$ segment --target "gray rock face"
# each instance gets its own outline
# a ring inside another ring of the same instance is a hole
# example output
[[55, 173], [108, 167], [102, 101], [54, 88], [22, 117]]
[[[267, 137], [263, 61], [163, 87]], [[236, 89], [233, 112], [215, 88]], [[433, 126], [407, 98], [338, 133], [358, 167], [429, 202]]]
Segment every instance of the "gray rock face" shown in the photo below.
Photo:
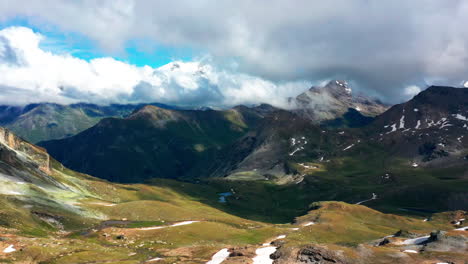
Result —
[[354, 109], [366, 116], [375, 116], [384, 112], [388, 108], [386, 106], [376, 100], [360, 95], [353, 95], [352, 90], [346, 81], [340, 81], [336, 80], [330, 82], [326, 85], [322, 87], [314, 87], [294, 98], [290, 98], [289, 102], [292, 109], [299, 114], [315, 122], [319, 123], [326, 120], [330, 120], [342, 117], [349, 109]]
[[314, 246], [308, 246], [308, 247], [301, 249], [298, 254], [296, 263], [313, 264], [326, 264], [330, 263], [339, 264], [344, 264], [349, 263], [336, 253], [332, 251], [322, 248]]
[[424, 251], [450, 252], [466, 252], [468, 249], [468, 237], [461, 235], [449, 236], [446, 232], [442, 231], [433, 231], [430, 235], [428, 242], [423, 248]]

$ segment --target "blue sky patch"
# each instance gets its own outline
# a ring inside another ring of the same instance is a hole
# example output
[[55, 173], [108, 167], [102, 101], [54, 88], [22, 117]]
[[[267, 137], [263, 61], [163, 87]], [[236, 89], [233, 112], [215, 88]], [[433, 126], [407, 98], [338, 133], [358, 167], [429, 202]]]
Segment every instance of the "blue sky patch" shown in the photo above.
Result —
[[175, 60], [189, 61], [194, 57], [195, 51], [189, 48], [176, 48], [159, 45], [153, 41], [149, 40], [138, 39], [127, 41], [123, 52], [119, 52], [118, 54], [108, 53], [103, 50], [92, 40], [81, 34], [73, 32], [65, 32], [61, 30], [56, 26], [31, 18], [19, 16], [0, 23], [1, 29], [13, 26], [21, 26], [31, 28], [33, 31], [38, 32], [46, 37], [40, 44], [41, 49], [57, 54], [70, 54], [76, 57], [89, 61], [96, 58], [105, 57], [112, 57], [118, 60], [141, 67], [147, 65], [155, 68], [166, 64]]

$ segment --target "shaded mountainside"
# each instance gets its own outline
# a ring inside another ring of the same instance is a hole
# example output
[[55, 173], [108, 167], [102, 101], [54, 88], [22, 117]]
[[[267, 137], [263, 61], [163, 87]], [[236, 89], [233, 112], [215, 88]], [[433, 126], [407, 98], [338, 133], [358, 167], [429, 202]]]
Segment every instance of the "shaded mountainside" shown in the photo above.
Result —
[[214, 175], [218, 177], [228, 177], [234, 179], [275, 179], [298, 174], [291, 162], [305, 157], [317, 160], [326, 155], [333, 155], [334, 150], [340, 143], [335, 133], [330, 132], [322, 128], [299, 115], [288, 111], [281, 110], [271, 113], [261, 120], [256, 128], [230, 146], [220, 155]]
[[[135, 110], [142, 107], [144, 105], [122, 105], [114, 104], [107, 106], [80, 103], [78, 104], [64, 105], [49, 103], [43, 103], [39, 104], [31, 104], [23, 107], [11, 106], [0, 106], [0, 125], [10, 129], [20, 136], [32, 142], [36, 143], [40, 141], [63, 138], [74, 135], [94, 125], [103, 118], [108, 117], [123, 117], [127, 116]], [[170, 106], [156, 104], [166, 108], [173, 108]]]
[[368, 129], [369, 133], [374, 141], [380, 142], [388, 147], [389, 152], [411, 159], [418, 165], [441, 167], [464, 163], [467, 167], [468, 157], [468, 89], [433, 86], [422, 92], [406, 103], [396, 105], [378, 117]]
[[222, 111], [170, 110], [152, 106], [146, 106], [124, 119], [110, 118], [102, 120], [95, 126], [75, 136], [61, 140], [51, 141], [40, 143], [56, 158], [68, 167], [106, 179], [122, 182], [140, 182], [146, 179], [158, 177], [165, 178], [192, 178], [200, 176], [207, 172], [218, 152], [242, 136], [261, 118], [264, 110], [261, 106], [259, 110], [241, 108]]

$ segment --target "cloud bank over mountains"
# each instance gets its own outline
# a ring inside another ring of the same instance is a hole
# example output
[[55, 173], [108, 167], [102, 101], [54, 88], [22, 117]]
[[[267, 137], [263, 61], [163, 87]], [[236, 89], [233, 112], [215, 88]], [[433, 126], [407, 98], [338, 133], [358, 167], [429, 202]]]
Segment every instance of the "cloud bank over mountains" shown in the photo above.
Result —
[[[88, 0], [74, 1], [52, 0], [4, 0], [0, 5], [0, 16], [7, 19], [17, 16], [25, 16], [35, 25], [53, 24], [66, 32], [76, 32], [84, 35], [95, 41], [101, 48], [109, 53], [120, 52], [128, 41], [136, 39], [146, 39], [158, 44], [173, 47], [189, 47], [200, 51], [201, 55], [209, 55], [211, 71], [222, 74], [216, 89], [212, 87], [173, 90], [170, 85], [149, 89], [157, 83], [149, 75], [154, 69], [136, 69], [132, 66], [116, 62], [109, 58], [92, 60], [88, 66], [74, 60], [73, 67], [89, 67], [100, 73], [93, 75], [93, 71], [80, 73], [70, 87], [64, 85], [68, 97], [100, 95], [104, 101], [118, 96], [116, 91], [119, 87], [122, 98], [129, 100], [165, 94], [166, 98], [187, 97], [188, 102], [195, 102], [202, 98], [212, 100], [238, 92], [233, 100], [241, 100], [240, 92], [257, 97], [248, 100], [280, 100], [266, 95], [292, 95], [302, 79], [312, 82], [329, 79], [346, 79], [356, 85], [358, 90], [374, 95], [387, 102], [397, 102], [407, 99], [416, 92], [432, 84], [460, 86], [468, 79], [468, 1], [417, 0], [373, 1], [364, 0], [294, 1], [273, 0], [269, 2], [244, 0], [232, 1], [184, 0], [172, 2], [145, 0]], [[0, 60], [5, 61], [15, 61], [13, 53], [4, 49]], [[108, 80], [110, 72], [128, 71], [128, 76], [120, 76], [113, 80]], [[238, 66], [234, 69], [225, 69], [219, 66], [234, 59]], [[244, 84], [244, 88], [231, 86], [239, 83]], [[255, 82], [264, 86], [249, 86]], [[11, 89], [25, 87], [12, 85]], [[111, 87], [104, 85], [116, 83]], [[100, 84], [91, 88], [91, 84]], [[203, 83], [203, 78], [196, 81]]]
[[54, 54], [41, 49], [39, 43], [44, 37], [28, 28], [22, 27], [10, 27], [0, 31], [0, 88], [2, 92], [0, 96], [0, 104], [23, 104], [37, 102], [55, 102], [60, 103], [89, 102], [101, 104], [120, 103], [160, 102], [173, 104], [195, 106], [203, 105], [223, 107], [239, 104], [253, 104], [261, 102], [266, 102], [280, 106], [285, 106], [287, 97], [296, 95], [309, 87], [312, 83], [303, 81], [276, 83], [257, 77], [232, 71], [218, 69], [210, 64], [208, 59], [197, 61], [187, 62], [175, 61], [158, 68], [152, 68], [148, 66], [139, 67], [122, 62], [109, 57], [93, 59], [89, 62], [72, 56], [68, 54]]

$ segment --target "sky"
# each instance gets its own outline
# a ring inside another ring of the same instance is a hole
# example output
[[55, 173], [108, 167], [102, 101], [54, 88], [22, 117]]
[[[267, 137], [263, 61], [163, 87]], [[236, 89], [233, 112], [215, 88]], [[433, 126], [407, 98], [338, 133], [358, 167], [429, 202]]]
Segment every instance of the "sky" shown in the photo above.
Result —
[[0, 6], [0, 103], [17, 105], [41, 102], [73, 103], [86, 102], [102, 104], [155, 102], [191, 106], [213, 106], [222, 107], [244, 104], [268, 103], [278, 106], [286, 106], [288, 97], [297, 95], [312, 86], [334, 79], [348, 80], [354, 91], [374, 97], [388, 103], [397, 103], [407, 100], [430, 85], [446, 85], [462, 87], [468, 78], [468, 1], [416, 0], [372, 1], [368, 0], [290, 1], [278, 0], [262, 1], [240, 0], [233, 1], [183, 0], [169, 2], [156, 0], [2, 0]]

